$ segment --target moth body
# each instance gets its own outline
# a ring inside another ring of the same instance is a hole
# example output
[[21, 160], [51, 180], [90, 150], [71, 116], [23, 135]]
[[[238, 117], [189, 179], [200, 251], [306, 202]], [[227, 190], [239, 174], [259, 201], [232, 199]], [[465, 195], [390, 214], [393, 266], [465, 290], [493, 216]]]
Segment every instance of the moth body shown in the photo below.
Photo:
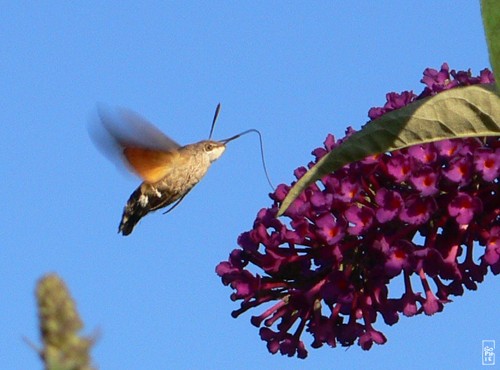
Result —
[[157, 181], [153, 182], [144, 181], [131, 195], [124, 209], [121, 221], [119, 227], [119, 232], [125, 235], [129, 235], [140, 219], [150, 212], [166, 207], [180, 200], [201, 180], [208, 170], [211, 164], [221, 156], [225, 149], [225, 143], [209, 140], [205, 140], [200, 142], [184, 146], [172, 153], [173, 158], [169, 164], [164, 169], [164, 176]]

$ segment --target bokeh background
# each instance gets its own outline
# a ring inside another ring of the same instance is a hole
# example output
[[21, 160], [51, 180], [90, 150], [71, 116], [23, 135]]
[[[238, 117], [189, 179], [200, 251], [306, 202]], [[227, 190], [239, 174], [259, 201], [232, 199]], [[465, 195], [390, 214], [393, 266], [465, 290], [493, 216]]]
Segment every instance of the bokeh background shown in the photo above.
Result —
[[[359, 347], [311, 350], [306, 361], [269, 354], [249, 320], [252, 312], [234, 320], [229, 313], [239, 305], [229, 300], [230, 289], [223, 286], [213, 270], [235, 248], [237, 235], [250, 228], [259, 209], [270, 205], [269, 188], [262, 170], [257, 135], [248, 135], [234, 142], [182, 204], [168, 215], [152, 214], [144, 219], [129, 238], [115, 234], [123, 206], [139, 180], [120, 171], [96, 150], [87, 133], [87, 123], [95, 113], [96, 103], [127, 107], [143, 115], [183, 145], [207, 138], [215, 105], [221, 101], [222, 110], [214, 137], [221, 139], [253, 127], [263, 133], [268, 170], [275, 184], [292, 182], [294, 169], [311, 161], [310, 151], [321, 145], [328, 132], [341, 137], [348, 125], [358, 128], [366, 122], [369, 107], [384, 105], [386, 92], [412, 89], [418, 93], [424, 87], [419, 81], [426, 66], [438, 69], [444, 61], [455, 69], [471, 69], [475, 74], [489, 65], [478, 1], [462, 0], [412, 2], [380, 1], [252, 1], [157, 1], [90, 1], [74, 3], [59, 1], [5, 1], [0, 3], [0, 369], [42, 369], [36, 353], [21, 338], [39, 342], [34, 294], [35, 281], [48, 272], [57, 272], [68, 283], [86, 325], [85, 334], [100, 333], [92, 356], [100, 369], [430, 369], [481, 369], [481, 339], [499, 339], [498, 284], [490, 272], [477, 292], [468, 291], [433, 317], [402, 318], [395, 327], [386, 327], [380, 318], [375, 325], [388, 336], [388, 342], [365, 353]], [[312, 339], [303, 337], [308, 347]]]

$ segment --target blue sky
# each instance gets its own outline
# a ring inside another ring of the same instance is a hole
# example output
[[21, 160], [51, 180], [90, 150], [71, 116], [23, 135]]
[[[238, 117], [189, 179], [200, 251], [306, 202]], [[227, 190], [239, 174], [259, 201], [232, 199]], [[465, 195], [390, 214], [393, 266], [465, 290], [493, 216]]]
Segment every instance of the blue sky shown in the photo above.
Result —
[[406, 2], [278, 1], [236, 2], [171, 1], [167, 2], [86, 2], [76, 5], [65, 2], [3, 2], [0, 6], [0, 134], [0, 163], [2, 207], [0, 214], [0, 367], [7, 369], [42, 369], [35, 352], [23, 342], [22, 336], [38, 341], [34, 288], [36, 280], [48, 272], [58, 272], [70, 287], [86, 326], [85, 333], [100, 332], [100, 337], [92, 356], [101, 369], [360, 369], [481, 368], [481, 339], [499, 339], [498, 300], [499, 285], [490, 272], [477, 292], [468, 291], [433, 317], [402, 318], [396, 326], [388, 328], [379, 320], [375, 325], [388, 336], [388, 342], [365, 353], [359, 347], [311, 350], [306, 361], [270, 355], [249, 320], [252, 313], [233, 320], [229, 313], [239, 305], [229, 300], [230, 291], [214, 273], [214, 267], [236, 247], [236, 236], [250, 228], [259, 209], [270, 205], [268, 185], [262, 171], [257, 136], [251, 134], [231, 143], [223, 157], [213, 165], [207, 176], [172, 213], [147, 215], [129, 238], [115, 234], [123, 206], [139, 180], [120, 171], [96, 150], [85, 128], [98, 103], [127, 107], [147, 118], [179, 143], [185, 144], [207, 138], [216, 103], [223, 103], [214, 138], [222, 139], [252, 127], [260, 130], [263, 136], [269, 173], [275, 184], [292, 182], [294, 169], [312, 159], [310, 152], [322, 143], [328, 132], [340, 137], [348, 125], [358, 128], [366, 121], [369, 107], [383, 105], [387, 91], [420, 90], [422, 70], [448, 62], [451, 68], [478, 71], [489, 66], [478, 0]]

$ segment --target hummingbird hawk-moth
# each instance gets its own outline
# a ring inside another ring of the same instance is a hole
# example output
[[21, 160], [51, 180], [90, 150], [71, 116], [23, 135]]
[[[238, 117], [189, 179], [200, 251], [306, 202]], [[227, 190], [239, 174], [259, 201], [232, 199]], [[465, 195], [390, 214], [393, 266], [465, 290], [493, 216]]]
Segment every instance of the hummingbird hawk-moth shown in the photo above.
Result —
[[[217, 105], [208, 139], [192, 144], [182, 146], [164, 134], [157, 128], [140, 116], [130, 111], [121, 110], [117, 116], [113, 116], [101, 108], [98, 112], [100, 125], [104, 128], [105, 135], [91, 133], [97, 146], [113, 158], [117, 153], [129, 170], [139, 176], [143, 181], [135, 191], [130, 196], [124, 208], [118, 231], [125, 236], [130, 234], [139, 220], [150, 212], [172, 205], [165, 213], [169, 212], [178, 205], [194, 186], [203, 178], [211, 164], [215, 161], [224, 153], [227, 143], [249, 132], [257, 132], [260, 138], [262, 159], [264, 163], [260, 131], [253, 129], [248, 130], [224, 140], [216, 141], [211, 139], [214, 128], [220, 109], [220, 104]], [[264, 164], [264, 170], [269, 181], [266, 168]]]

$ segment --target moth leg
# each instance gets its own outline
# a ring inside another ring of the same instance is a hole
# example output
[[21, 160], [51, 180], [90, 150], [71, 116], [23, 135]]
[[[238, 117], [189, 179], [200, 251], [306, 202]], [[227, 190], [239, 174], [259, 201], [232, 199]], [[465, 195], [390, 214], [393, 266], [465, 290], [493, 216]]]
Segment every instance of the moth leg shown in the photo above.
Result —
[[170, 212], [180, 204], [180, 203], [189, 192], [189, 191], [187, 192], [178, 200], [169, 208], [164, 212], [162, 213], [165, 214], [166, 214]]

